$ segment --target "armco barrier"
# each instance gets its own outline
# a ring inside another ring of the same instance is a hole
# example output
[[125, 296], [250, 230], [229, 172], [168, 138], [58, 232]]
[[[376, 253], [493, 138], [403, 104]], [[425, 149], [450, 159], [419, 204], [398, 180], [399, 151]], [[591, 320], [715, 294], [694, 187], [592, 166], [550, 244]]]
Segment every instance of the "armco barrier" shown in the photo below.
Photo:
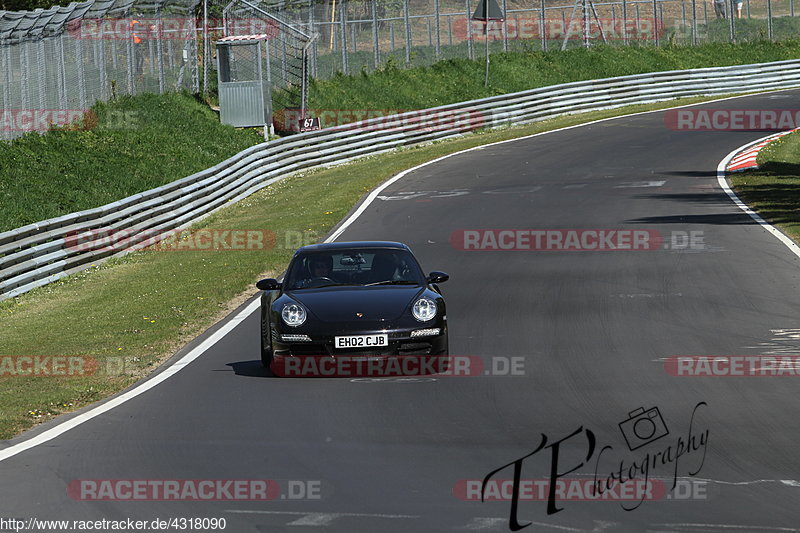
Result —
[[[122, 255], [139, 245], [151, 244], [153, 233], [185, 227], [223, 206], [239, 200], [297, 170], [340, 162], [397, 148], [456, 136], [478, 128], [539, 121], [561, 115], [702, 95], [726, 94], [800, 87], [800, 59], [773, 63], [662, 72], [569, 83], [362, 121], [357, 123], [300, 134], [254, 146], [213, 167], [155, 189], [143, 192], [104, 206], [43, 221], [0, 233], [0, 300], [7, 299], [89, 267], [109, 257]], [[111, 232], [124, 230], [128, 236], [123, 249], [108, 248], [107, 243], [77, 247], [68, 246], [68, 240], [99, 230]]]

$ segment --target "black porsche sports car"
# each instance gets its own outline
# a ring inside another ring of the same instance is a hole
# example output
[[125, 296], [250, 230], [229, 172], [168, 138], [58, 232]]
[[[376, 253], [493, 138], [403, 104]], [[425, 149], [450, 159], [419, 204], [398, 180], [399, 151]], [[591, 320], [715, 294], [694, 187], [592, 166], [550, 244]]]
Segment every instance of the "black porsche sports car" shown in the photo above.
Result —
[[448, 356], [448, 338], [445, 301], [437, 284], [449, 280], [447, 273], [435, 271], [426, 276], [408, 246], [394, 242], [342, 242], [305, 246], [295, 252], [282, 283], [274, 279], [260, 280], [256, 286], [263, 291], [261, 298], [261, 356], [263, 364], [277, 374], [276, 365], [282, 370], [294, 364], [297, 369], [308, 358], [323, 359], [327, 362], [338, 359], [366, 358], [371, 360], [409, 356]]

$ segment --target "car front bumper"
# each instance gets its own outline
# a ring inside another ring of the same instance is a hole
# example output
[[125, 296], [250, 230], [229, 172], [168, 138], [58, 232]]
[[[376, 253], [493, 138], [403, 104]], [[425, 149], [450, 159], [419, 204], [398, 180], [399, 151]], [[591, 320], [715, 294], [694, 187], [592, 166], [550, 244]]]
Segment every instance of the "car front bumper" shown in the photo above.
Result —
[[411, 331], [367, 331], [347, 332], [353, 335], [367, 335], [388, 334], [388, 346], [382, 347], [356, 348], [340, 349], [334, 348], [334, 335], [308, 335], [311, 340], [303, 342], [284, 342], [277, 339], [273, 339], [273, 372], [280, 375], [292, 375], [308, 377], [335, 377], [414, 375], [436, 373], [446, 370], [446, 361], [448, 348], [447, 329], [443, 327], [438, 335], [419, 337], [411, 337]]

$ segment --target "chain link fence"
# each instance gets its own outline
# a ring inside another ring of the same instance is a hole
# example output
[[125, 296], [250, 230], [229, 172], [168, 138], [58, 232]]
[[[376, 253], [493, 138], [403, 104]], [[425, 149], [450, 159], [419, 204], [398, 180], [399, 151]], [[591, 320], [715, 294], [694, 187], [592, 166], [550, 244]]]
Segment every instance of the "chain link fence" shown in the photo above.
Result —
[[[658, 46], [668, 44], [694, 45], [711, 42], [746, 42], [765, 39], [777, 40], [797, 37], [800, 33], [800, 22], [795, 17], [795, 0], [622, 0], [618, 1], [566, 0], [495, 0], [506, 17], [503, 21], [494, 20], [487, 22], [471, 19], [482, 4], [479, 0], [263, 0], [257, 5], [310, 35], [317, 35], [309, 47], [309, 71], [312, 77], [326, 79], [338, 73], [351, 74], [374, 70], [390, 63], [399, 66], [426, 66], [443, 59], [458, 58], [481, 59], [488, 45], [489, 53], [505, 51], [534, 51], [589, 47], [599, 43], [634, 46]], [[211, 11], [224, 9], [227, 0], [205, 0]]]
[[532, 51], [588, 47], [605, 42], [613, 45], [642, 46], [788, 39], [800, 35], [794, 0], [495, 0], [505, 20], [472, 20], [481, 0], [211, 0], [92, 0], [63, 7], [25, 12], [0, 11], [0, 139], [12, 139], [30, 131], [45, 131], [49, 125], [70, 124], [95, 102], [123, 94], [156, 93], [185, 89], [214, 97], [217, 85], [215, 40], [225, 36], [250, 35], [266, 36], [264, 73], [272, 89], [273, 110], [304, 108], [308, 78], [326, 79], [338, 73], [354, 74], [388, 66], [422, 66], [450, 58], [480, 59], [485, 52]]
[[152, 2], [145, 0], [95, 0], [52, 9], [21, 12], [0, 12], [0, 101], [2, 108], [0, 139], [9, 140], [31, 131], [46, 131], [50, 125], [67, 125], [79, 118], [97, 101], [124, 94], [157, 93], [184, 89], [199, 92], [196, 20], [194, 15], [200, 0], [168, 0]]

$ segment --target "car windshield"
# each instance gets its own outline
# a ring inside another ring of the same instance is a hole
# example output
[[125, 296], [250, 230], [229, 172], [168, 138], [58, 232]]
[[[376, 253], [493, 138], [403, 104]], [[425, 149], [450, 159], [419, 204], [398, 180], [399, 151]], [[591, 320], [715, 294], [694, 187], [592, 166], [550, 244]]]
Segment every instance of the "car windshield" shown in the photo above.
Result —
[[312, 252], [301, 254], [295, 257], [290, 266], [284, 281], [285, 290], [292, 290], [340, 285], [351, 285], [362, 286], [399, 284], [422, 285], [426, 283], [425, 278], [416, 260], [409, 251], [396, 249], [344, 249], [326, 252]]

